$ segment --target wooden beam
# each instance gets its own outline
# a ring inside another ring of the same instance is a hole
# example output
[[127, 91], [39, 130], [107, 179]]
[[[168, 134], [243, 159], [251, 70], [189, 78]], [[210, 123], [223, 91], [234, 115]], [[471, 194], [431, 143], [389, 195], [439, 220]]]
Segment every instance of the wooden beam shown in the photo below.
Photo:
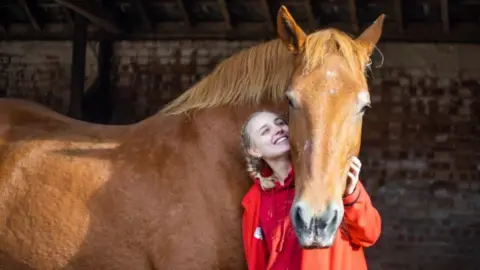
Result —
[[101, 104], [101, 118], [102, 123], [107, 124], [111, 119], [113, 111], [113, 101], [111, 85], [111, 68], [113, 53], [113, 43], [109, 40], [103, 39], [99, 44], [98, 67], [99, 89], [100, 93], [99, 100], [98, 104]]
[[268, 3], [268, 0], [260, 0], [260, 3], [262, 6], [263, 11], [265, 16], [267, 20], [267, 24], [269, 29], [273, 32], [276, 28], [276, 20], [273, 19], [270, 11], [270, 7]]
[[25, 12], [31, 24], [36, 31], [41, 31], [41, 28], [39, 23], [37, 19], [34, 15], [30, 6], [27, 2], [26, 0], [19, 0], [18, 2], [21, 6]]
[[440, 0], [441, 12], [441, 16], [442, 20], [443, 30], [445, 33], [449, 33], [450, 31], [450, 25], [449, 6], [449, 1], [447, 0]]
[[398, 31], [399, 33], [403, 33], [405, 28], [403, 17], [403, 0], [394, 0], [394, 9], [395, 17], [397, 24]]
[[[94, 83], [89, 88], [84, 90], [82, 101], [82, 120], [95, 123], [109, 124], [112, 114], [112, 105], [110, 81], [111, 65], [113, 51], [112, 40], [107, 37], [108, 33], [103, 29], [99, 30], [100, 41], [98, 46], [99, 50], [97, 57], [97, 77]], [[102, 8], [107, 9], [112, 8], [112, 2], [104, 0], [97, 0]], [[130, 2], [129, 4], [135, 5], [135, 3]], [[139, 2], [136, 0], [132, 0], [134, 1]]]
[[304, 6], [306, 11], [307, 18], [309, 23], [309, 27], [311, 32], [315, 31], [318, 26], [317, 27], [317, 22], [315, 21], [315, 17], [313, 11], [312, 4], [312, 0], [307, 0], [304, 2]]
[[98, 25], [108, 31], [112, 33], [118, 34], [123, 32], [117, 25], [113, 19], [113, 15], [101, 7], [98, 1], [88, 0], [55, 0], [58, 4], [62, 5], [87, 18], [94, 23]]
[[180, 8], [181, 11], [184, 18], [184, 20], [187, 26], [192, 27], [192, 20], [191, 22], [190, 17], [187, 10], [185, 6], [184, 0], [177, 0], [177, 3]]
[[221, 12], [225, 21], [225, 22], [227, 29], [231, 29], [232, 27], [231, 21], [228, 9], [227, 4], [225, 0], [218, 0], [220, 7]]
[[[107, 37], [112, 40], [118, 41], [127, 40], [132, 41], [155, 40], [170, 40], [174, 39], [183, 40], [202, 40], [206, 39], [219, 40], [241, 40], [260, 41], [279, 37], [263, 22], [255, 23], [239, 23], [231, 30], [226, 31], [223, 21], [217, 23], [200, 23], [191, 28], [179, 23], [161, 23], [157, 24], [154, 31], [149, 31], [140, 27], [133, 27], [131, 32], [119, 34], [107, 33]], [[448, 33], [444, 33], [442, 27], [442, 23], [436, 23], [428, 24], [410, 22], [408, 28], [405, 28], [403, 33], [398, 33], [396, 24], [385, 24], [382, 36], [382, 41], [386, 42], [455, 43], [480, 43], [480, 29], [476, 23], [456, 23], [455, 27]], [[50, 28], [45, 27], [43, 31], [39, 32], [35, 31], [31, 28], [25, 31], [25, 25], [30, 26], [22, 23], [18, 25], [13, 23], [9, 25], [7, 34], [0, 32], [0, 40], [5, 40], [30, 41], [34, 40], [53, 41], [63, 41], [72, 39], [72, 32], [68, 31], [57, 31], [58, 27]], [[88, 34], [88, 39], [98, 41], [103, 38], [104, 34], [102, 29], [91, 29]], [[351, 23], [339, 23], [330, 22], [329, 27], [348, 30], [351, 29]]]
[[81, 120], [82, 118], [82, 105], [84, 93], [84, 84], [85, 70], [86, 54], [87, 32], [88, 20], [79, 13], [75, 13], [75, 17], [73, 45], [71, 69], [70, 96], [70, 100], [68, 112], [68, 116]]
[[358, 19], [356, 5], [356, 0], [348, 0], [348, 4], [350, 16], [350, 20], [352, 25], [353, 31], [356, 33], [358, 33], [360, 29]]
[[99, 43], [98, 65], [97, 74], [97, 80], [85, 93], [82, 104], [82, 118], [86, 121], [95, 123], [108, 124], [111, 120], [113, 109], [113, 98], [112, 96], [113, 92], [111, 86], [111, 65], [113, 54], [113, 48], [112, 41], [107, 39], [104, 37]]
[[145, 2], [142, 0], [133, 0], [135, 3], [140, 14], [140, 16], [144, 25], [146, 29], [150, 30], [154, 29], [153, 28], [152, 22], [146, 8], [145, 7]]

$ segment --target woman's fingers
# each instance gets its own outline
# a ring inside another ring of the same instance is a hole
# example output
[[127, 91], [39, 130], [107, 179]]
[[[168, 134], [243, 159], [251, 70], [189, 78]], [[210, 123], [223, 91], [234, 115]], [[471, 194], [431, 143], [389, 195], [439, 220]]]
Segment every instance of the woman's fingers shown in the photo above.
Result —
[[354, 171], [353, 172], [357, 177], [360, 174], [361, 166], [360, 160], [358, 158], [354, 157], [352, 159], [351, 167], [350, 165], [351, 169], [350, 171]]
[[347, 175], [348, 177], [351, 181], [354, 181], [356, 177], [355, 176], [353, 173], [349, 172], [348, 173]]
[[352, 163], [359, 167], [360, 169], [362, 165], [362, 164], [360, 160], [359, 161], [358, 157], [354, 156], [353, 158], [352, 156]]

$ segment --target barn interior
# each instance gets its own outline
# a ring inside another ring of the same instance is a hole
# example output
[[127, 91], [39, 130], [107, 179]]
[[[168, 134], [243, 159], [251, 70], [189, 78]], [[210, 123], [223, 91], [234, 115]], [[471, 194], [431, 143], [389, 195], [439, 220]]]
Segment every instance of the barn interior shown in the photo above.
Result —
[[218, 62], [245, 48], [276, 37], [276, 14], [281, 4], [285, 5], [306, 32], [329, 27], [338, 28], [356, 37], [382, 13], [387, 15], [379, 46], [373, 57], [373, 74], [369, 78], [373, 106], [365, 117], [362, 141], [362, 178], [382, 216], [383, 224], [382, 236], [376, 245], [367, 249], [368, 269], [474, 269], [480, 262], [477, 244], [480, 239], [480, 47], [480, 0], [293, 0], [285, 1], [251, 0], [4, 0], [0, 2], [0, 97], [12, 97], [35, 101], [68, 116], [90, 122], [105, 124], [133, 124], [152, 115], [211, 71]]

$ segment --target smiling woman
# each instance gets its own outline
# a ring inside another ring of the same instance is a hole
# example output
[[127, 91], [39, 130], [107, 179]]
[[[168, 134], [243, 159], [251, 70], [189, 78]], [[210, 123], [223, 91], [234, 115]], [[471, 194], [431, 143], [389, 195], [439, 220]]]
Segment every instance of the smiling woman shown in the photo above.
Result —
[[260, 177], [261, 184], [264, 189], [272, 188], [274, 186], [273, 177], [261, 177], [258, 170], [264, 167], [265, 161], [277, 174], [277, 178], [282, 179], [287, 175], [290, 164], [288, 157], [288, 152], [290, 149], [288, 138], [288, 127], [285, 121], [277, 115], [271, 112], [264, 111], [262, 112], [254, 113], [246, 123], [242, 130], [242, 141], [243, 147], [246, 152], [247, 166], [249, 173], [254, 177]]
[[[255, 184], [245, 197], [242, 203], [245, 208], [243, 223], [244, 234], [243, 232], [244, 243], [249, 269], [266, 269], [266, 265], [270, 265], [275, 269], [298, 269], [301, 262], [301, 248], [288, 221], [289, 212], [294, 196], [294, 178], [289, 155], [290, 147], [288, 137], [289, 130], [285, 121], [276, 114], [268, 111], [264, 111], [253, 114], [242, 129], [242, 141], [247, 163], [247, 168]], [[272, 251], [278, 251], [280, 255], [267, 257], [266, 254], [272, 254]]]

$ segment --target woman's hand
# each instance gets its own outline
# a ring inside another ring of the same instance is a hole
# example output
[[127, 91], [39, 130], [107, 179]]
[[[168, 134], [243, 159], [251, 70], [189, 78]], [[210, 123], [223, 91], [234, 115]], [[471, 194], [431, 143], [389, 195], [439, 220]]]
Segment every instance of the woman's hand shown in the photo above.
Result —
[[345, 189], [344, 196], [345, 197], [353, 193], [354, 192], [356, 187], [359, 180], [359, 176], [361, 168], [362, 165], [360, 161], [357, 157], [352, 157], [352, 162], [350, 166], [350, 170], [348, 173], [347, 180], [347, 184]]

